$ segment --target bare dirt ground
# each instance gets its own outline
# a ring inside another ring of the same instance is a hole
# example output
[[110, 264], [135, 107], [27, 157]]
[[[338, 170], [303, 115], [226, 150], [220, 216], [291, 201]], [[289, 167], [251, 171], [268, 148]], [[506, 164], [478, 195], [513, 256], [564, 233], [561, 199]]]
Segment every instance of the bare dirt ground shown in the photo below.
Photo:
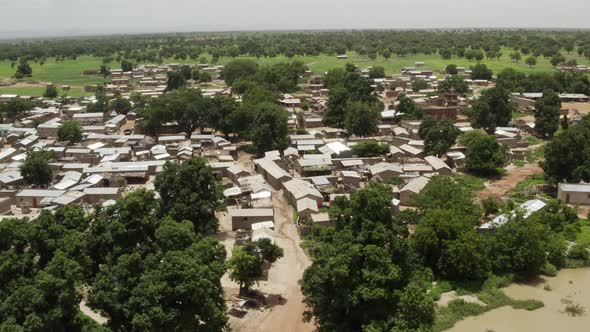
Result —
[[[301, 240], [293, 221], [293, 209], [288, 204], [283, 196], [282, 191], [273, 191], [273, 201], [275, 217], [275, 228], [274, 232], [276, 244], [284, 249], [284, 257], [275, 262], [269, 271], [267, 280], [261, 281], [252, 288], [264, 295], [267, 305], [257, 309], [249, 309], [243, 316], [230, 314], [230, 325], [233, 331], [263, 331], [304, 332], [317, 330], [313, 324], [303, 322], [303, 313], [306, 309], [298, 282], [301, 278], [305, 269], [312, 263], [300, 246]], [[231, 221], [227, 213], [219, 214], [220, 226], [219, 237], [223, 242], [230, 257], [235, 242], [234, 235], [231, 231]], [[236, 299], [239, 291], [239, 285], [229, 279], [227, 273], [222, 279], [222, 284], [225, 290], [229, 308], [231, 309], [231, 301]], [[237, 163], [253, 173], [251, 155], [240, 153]]]
[[526, 177], [543, 172], [542, 168], [536, 163], [530, 163], [532, 164], [527, 164], [522, 167], [517, 167], [513, 165], [506, 167], [507, 173], [499, 179], [488, 182], [485, 184], [486, 188], [478, 193], [477, 197], [479, 201], [486, 198], [492, 198], [505, 199], [508, 192], [515, 188], [517, 184], [525, 179]]
[[562, 108], [564, 109], [568, 109], [572, 111], [577, 111], [582, 115], [590, 114], [590, 103], [584, 102], [569, 102], [567, 103], [562, 103]]
[[463, 299], [464, 302], [478, 304], [482, 306], [486, 306], [487, 305], [476, 296], [472, 295], [458, 295], [456, 291], [449, 291], [451, 292], [442, 293], [440, 298], [436, 303], [439, 308], [446, 307], [450, 301], [457, 299]]
[[88, 307], [86, 302], [84, 299], [80, 302], [79, 306], [80, 310], [87, 316], [94, 320], [95, 321], [99, 324], [103, 324], [107, 323], [108, 319], [97, 312]]

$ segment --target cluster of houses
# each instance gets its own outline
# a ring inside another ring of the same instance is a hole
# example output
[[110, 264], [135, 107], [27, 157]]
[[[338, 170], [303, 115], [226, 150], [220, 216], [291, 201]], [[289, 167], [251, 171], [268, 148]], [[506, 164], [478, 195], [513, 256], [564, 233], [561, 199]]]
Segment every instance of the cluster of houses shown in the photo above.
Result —
[[[0, 214], [24, 213], [32, 209], [54, 208], [64, 204], [111, 204], [132, 186], [148, 186], [167, 161], [180, 162], [195, 157], [205, 157], [223, 188], [233, 230], [257, 231], [256, 236], [267, 237], [274, 226], [277, 194], [296, 211], [296, 220], [303, 230], [311, 224], [330, 224], [326, 208], [339, 196], [347, 196], [374, 180], [392, 186], [394, 194], [390, 209], [395, 213], [412, 206], [412, 197], [421, 192], [435, 175], [450, 176], [465, 166], [465, 148], [456, 144], [443, 156], [429, 156], [424, 153], [424, 141], [417, 135], [421, 121], [400, 121], [396, 98], [403, 93], [414, 101], [426, 113], [435, 117], [451, 119], [462, 133], [473, 130], [461, 112], [472, 103], [472, 97], [464, 97], [452, 91], [442, 94], [435, 94], [439, 79], [419, 61], [412, 67], [403, 69], [401, 77], [372, 80], [375, 93], [380, 93], [385, 105], [376, 136], [366, 138], [350, 136], [342, 129], [325, 127], [322, 121], [329, 93], [323, 82], [323, 78], [308, 71], [299, 79], [304, 91], [297, 95], [283, 94], [278, 101], [290, 114], [288, 124], [293, 134], [289, 137], [289, 147], [282, 151], [271, 151], [250, 163], [239, 162], [237, 145], [212, 133], [193, 134], [189, 138], [179, 134], [176, 124], [163, 124], [162, 136], [152, 137], [144, 135], [133, 111], [125, 115], [87, 112], [87, 104], [93, 102], [92, 98], [73, 105], [62, 105], [54, 101], [42, 100], [42, 106], [28, 112], [27, 116], [14, 124], [0, 124]], [[167, 72], [181, 68], [177, 63], [164, 66], [148, 65], [135, 68], [130, 72], [112, 70], [110, 87], [125, 93], [138, 85], [140, 93], [156, 98], [164, 91]], [[19, 169], [29, 149], [47, 149], [55, 152], [56, 160], [51, 165], [56, 176], [49, 188], [33, 189], [25, 185]], [[522, 127], [498, 127], [494, 133], [498, 141], [508, 147], [510, 160], [525, 160], [528, 145], [522, 136]], [[74, 120], [82, 126], [84, 139], [80, 144], [68, 145], [57, 141], [57, 133], [64, 120]], [[376, 157], [361, 157], [354, 154], [353, 147], [367, 139], [389, 144], [389, 152]], [[560, 185], [560, 199], [573, 204], [590, 198], [584, 185]], [[513, 94], [513, 103], [525, 107], [541, 96], [537, 94]], [[412, 92], [412, 83], [419, 78], [428, 82], [428, 89]], [[219, 74], [221, 66], [194, 65], [193, 68]], [[221, 88], [203, 92], [207, 96], [232, 93], [230, 89]], [[588, 101], [584, 95], [561, 95], [564, 100]], [[1, 95], [0, 103], [19, 96]], [[469, 69], [457, 68], [462, 75], [469, 75]]]

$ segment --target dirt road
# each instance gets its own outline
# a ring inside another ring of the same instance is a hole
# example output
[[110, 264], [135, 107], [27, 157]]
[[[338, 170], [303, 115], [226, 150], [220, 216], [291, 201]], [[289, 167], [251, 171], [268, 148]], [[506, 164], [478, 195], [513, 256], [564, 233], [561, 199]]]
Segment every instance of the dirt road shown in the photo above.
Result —
[[[275, 216], [275, 229], [274, 233], [276, 244], [283, 248], [284, 257], [275, 262], [269, 271], [268, 280], [262, 281], [252, 289], [259, 291], [265, 295], [269, 307], [258, 309], [251, 309], [242, 317], [230, 315], [230, 325], [233, 331], [253, 332], [257, 331], [266, 332], [264, 331], [298, 332], [315, 331], [315, 325], [303, 322], [303, 312], [307, 309], [303, 303], [303, 297], [298, 283], [302, 276], [304, 270], [312, 263], [300, 246], [301, 240], [293, 221], [293, 208], [289, 206], [284, 197], [282, 191], [273, 191], [273, 204]], [[228, 234], [227, 238], [223, 241], [230, 255], [234, 242], [228, 229], [231, 229], [227, 215], [220, 216], [222, 233]], [[226, 275], [221, 279], [228, 299], [235, 298], [239, 290], [238, 284], [230, 280]], [[249, 155], [239, 154], [238, 163], [247, 170], [254, 171]]]
[[477, 198], [480, 200], [491, 197], [501, 199], [506, 199], [508, 192], [515, 188], [517, 184], [525, 179], [526, 177], [543, 172], [542, 168], [536, 163], [530, 163], [532, 164], [527, 164], [522, 167], [517, 167], [513, 165], [506, 167], [507, 173], [499, 179], [488, 182], [485, 184], [486, 188], [478, 193]]

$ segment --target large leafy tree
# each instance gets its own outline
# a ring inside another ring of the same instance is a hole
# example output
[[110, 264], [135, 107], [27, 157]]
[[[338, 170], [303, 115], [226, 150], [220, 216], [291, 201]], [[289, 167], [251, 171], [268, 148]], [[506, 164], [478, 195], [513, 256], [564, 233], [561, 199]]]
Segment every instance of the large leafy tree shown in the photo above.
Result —
[[376, 134], [378, 131], [378, 125], [380, 122], [381, 103], [359, 102], [348, 102], [345, 109], [346, 109], [345, 127], [349, 134], [366, 137]]
[[24, 116], [26, 111], [33, 109], [34, 105], [30, 102], [23, 99], [17, 98], [12, 98], [7, 102], [0, 105], [0, 112], [3, 118], [7, 118], [12, 121], [20, 119]]
[[403, 114], [403, 118], [408, 119], [421, 119], [423, 116], [423, 112], [416, 104], [413, 99], [409, 98], [404, 94], [400, 94], [396, 99], [397, 103], [395, 107], [396, 113], [400, 113]]
[[227, 137], [231, 133], [235, 131], [232, 121], [232, 117], [235, 111], [238, 109], [239, 105], [234, 99], [228, 96], [217, 96], [212, 99], [212, 103], [208, 122], [211, 126], [220, 131]]
[[214, 238], [198, 238], [192, 222], [187, 221], [179, 223], [170, 218], [159, 219], [159, 203], [152, 192], [143, 189], [131, 193], [111, 207], [97, 212], [88, 234], [88, 252], [94, 260], [88, 301], [91, 307], [99, 310], [109, 317], [108, 326], [114, 330], [194, 330], [217, 331], [223, 330], [227, 323], [226, 311], [220, 279], [225, 271], [225, 250]]
[[502, 226], [498, 227], [493, 241], [491, 250], [494, 268], [498, 272], [511, 272], [521, 274], [527, 276], [534, 276], [540, 272], [546, 261], [547, 253], [547, 245], [546, 241], [548, 234], [547, 226], [529, 218], [523, 218], [522, 215], [517, 215]]
[[241, 59], [236, 59], [226, 64], [223, 69], [221, 74], [226, 83], [231, 86], [236, 80], [248, 78], [256, 74], [259, 69], [257, 63], [251, 60]]
[[166, 163], [162, 172], [157, 175], [155, 182], [155, 186], [162, 200], [161, 213], [170, 216], [176, 220], [188, 220], [192, 222], [196, 232], [202, 234], [211, 233], [217, 230], [218, 225], [215, 216], [215, 211], [220, 205], [219, 201], [221, 197], [214, 177], [210, 168], [204, 159], [198, 158], [194, 158], [180, 164]]
[[463, 135], [460, 139], [460, 142], [467, 148], [465, 153], [466, 157], [465, 167], [472, 172], [484, 175], [490, 175], [496, 173], [496, 168], [502, 166], [505, 162], [505, 148], [497, 142], [496, 138], [492, 135], [488, 135], [479, 131], [473, 131]]
[[561, 102], [558, 95], [553, 91], [549, 90], [545, 90], [541, 99], [537, 100], [534, 113], [535, 117], [535, 129], [542, 137], [552, 137], [559, 127], [559, 114], [561, 106]]
[[425, 146], [425, 153], [440, 156], [444, 154], [454, 145], [456, 140], [460, 133], [459, 129], [455, 127], [453, 122], [449, 119], [445, 118], [438, 120], [432, 117], [427, 117], [422, 122], [419, 129], [420, 136], [423, 138]]
[[468, 93], [469, 88], [467, 83], [462, 76], [456, 75], [450, 75], [443, 81], [439, 82], [438, 89], [439, 92], [448, 92], [453, 91], [460, 94]]
[[167, 73], [167, 82], [166, 91], [171, 91], [179, 89], [184, 87], [187, 85], [187, 81], [185, 76], [184, 76], [182, 72], [178, 71], [171, 71]]
[[195, 130], [205, 128], [208, 124], [212, 103], [211, 99], [202, 96], [199, 90], [185, 89], [180, 89], [168, 93], [161, 97], [150, 105], [144, 113], [144, 119], [143, 126], [152, 133], [157, 133], [163, 122], [176, 122], [180, 130], [185, 133], [185, 137], [189, 138]]
[[48, 162], [55, 157], [53, 151], [41, 150], [34, 151], [32, 150], [27, 152], [27, 157], [24, 162], [20, 167], [20, 171], [25, 181], [29, 184], [37, 186], [46, 186], [50, 184], [53, 178], [53, 172]]
[[85, 223], [84, 215], [78, 206], [59, 208], [54, 215], [44, 210], [37, 219], [31, 221], [15, 219], [4, 220], [0, 225], [0, 257], [2, 274], [0, 272], [0, 330], [7, 331], [76, 331], [87, 330], [104, 331], [92, 321], [85, 319], [78, 309], [81, 297], [78, 289], [82, 283], [87, 260], [84, 256], [85, 241], [82, 233]]
[[556, 135], [552, 141], [548, 143], [545, 149], [545, 160], [543, 164], [543, 169], [550, 179], [556, 182], [560, 181], [577, 182], [583, 181], [590, 182], [590, 149], [587, 144], [590, 140], [590, 118], [584, 117], [580, 123], [570, 126], [560, 134]]
[[70, 120], [65, 120], [61, 125], [58, 130], [57, 136], [59, 141], [69, 142], [71, 144], [80, 142], [82, 138], [82, 131], [81, 127], [78, 122]]
[[472, 106], [472, 110], [470, 113], [471, 123], [474, 128], [482, 128], [489, 134], [493, 133], [498, 126], [507, 126], [512, 117], [512, 113], [514, 109], [511, 103], [511, 97], [507, 90], [501, 87], [494, 87], [483, 91], [481, 96]]
[[256, 281], [262, 277], [265, 267], [270, 267], [270, 265], [283, 256], [283, 249], [270, 241], [270, 239], [265, 238], [255, 241], [248, 242], [241, 246], [234, 249], [232, 256], [228, 262], [228, 267], [230, 271], [229, 277], [240, 284], [240, 294], [247, 294]]
[[378, 184], [373, 184], [353, 194], [350, 201], [346, 199], [340, 200], [329, 214], [336, 220], [336, 227], [315, 230], [311, 240], [314, 245], [310, 248], [313, 264], [305, 271], [301, 284], [304, 300], [311, 308], [306, 314], [306, 320], [314, 319], [321, 331], [390, 330], [396, 328], [411, 330], [429, 326], [434, 316], [433, 305], [422, 288], [410, 284], [411, 277], [416, 268], [415, 260], [405, 239], [399, 231], [388, 206], [393, 194], [385, 187]]
[[267, 151], [274, 150], [284, 150], [288, 145], [288, 113], [281, 107], [275, 104], [265, 102], [257, 105], [258, 113], [253, 124], [251, 134], [252, 142], [258, 153], [260, 155]]

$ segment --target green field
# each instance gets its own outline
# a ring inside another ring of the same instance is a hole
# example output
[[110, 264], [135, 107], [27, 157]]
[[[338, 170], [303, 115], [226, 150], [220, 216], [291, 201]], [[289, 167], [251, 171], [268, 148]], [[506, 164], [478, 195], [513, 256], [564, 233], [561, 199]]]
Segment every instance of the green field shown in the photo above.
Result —
[[[297, 56], [290, 58], [281, 55], [273, 58], [239, 57], [245, 59], [251, 59], [262, 65], [298, 60], [304, 62], [315, 73], [324, 73], [331, 68], [344, 66], [349, 61], [361, 67], [374, 66], [383, 66], [388, 75], [398, 75], [403, 67], [413, 66], [416, 61], [426, 62], [425, 68], [441, 71], [450, 63], [466, 67], [474, 65], [476, 61], [469, 61], [463, 58], [453, 58], [446, 61], [436, 54], [427, 55], [423, 54], [411, 55], [400, 57], [394, 56], [388, 60], [381, 57], [369, 61], [353, 52], [349, 52], [347, 60], [340, 60], [333, 56], [328, 55], [312, 56]], [[102, 62], [101, 58], [90, 56], [82, 56], [75, 60], [68, 60], [57, 62], [51, 58], [42, 66], [37, 63], [31, 63], [33, 71], [33, 76], [19, 81], [22, 82], [52, 82], [59, 85], [66, 84], [71, 85], [72, 89], [67, 95], [76, 96], [89, 95], [82, 90], [84, 85], [92, 85], [104, 82], [100, 76], [86, 76], [82, 74], [86, 70], [97, 70]], [[509, 59], [510, 49], [502, 49], [502, 58], [491, 60], [485, 59], [481, 62], [485, 64], [496, 73], [505, 68], [513, 68], [527, 73], [536, 72], [549, 72], [554, 70], [548, 59], [539, 56], [537, 65], [531, 68], [524, 63], [524, 59], [517, 63]], [[23, 95], [42, 95], [43, 87], [20, 87], [0, 86], [0, 93], [7, 93]], [[15, 70], [9, 61], [2, 61], [0, 65], [0, 81], [5, 82], [14, 75]], [[563, 52], [568, 59], [575, 58], [579, 64], [590, 65], [588, 60], [573, 53], [569, 55]], [[197, 60], [178, 61], [173, 59], [169, 59], [164, 63], [197, 63]], [[234, 59], [229, 57], [222, 57], [217, 64], [224, 64]], [[111, 68], [118, 68], [120, 64], [110, 63]]]

